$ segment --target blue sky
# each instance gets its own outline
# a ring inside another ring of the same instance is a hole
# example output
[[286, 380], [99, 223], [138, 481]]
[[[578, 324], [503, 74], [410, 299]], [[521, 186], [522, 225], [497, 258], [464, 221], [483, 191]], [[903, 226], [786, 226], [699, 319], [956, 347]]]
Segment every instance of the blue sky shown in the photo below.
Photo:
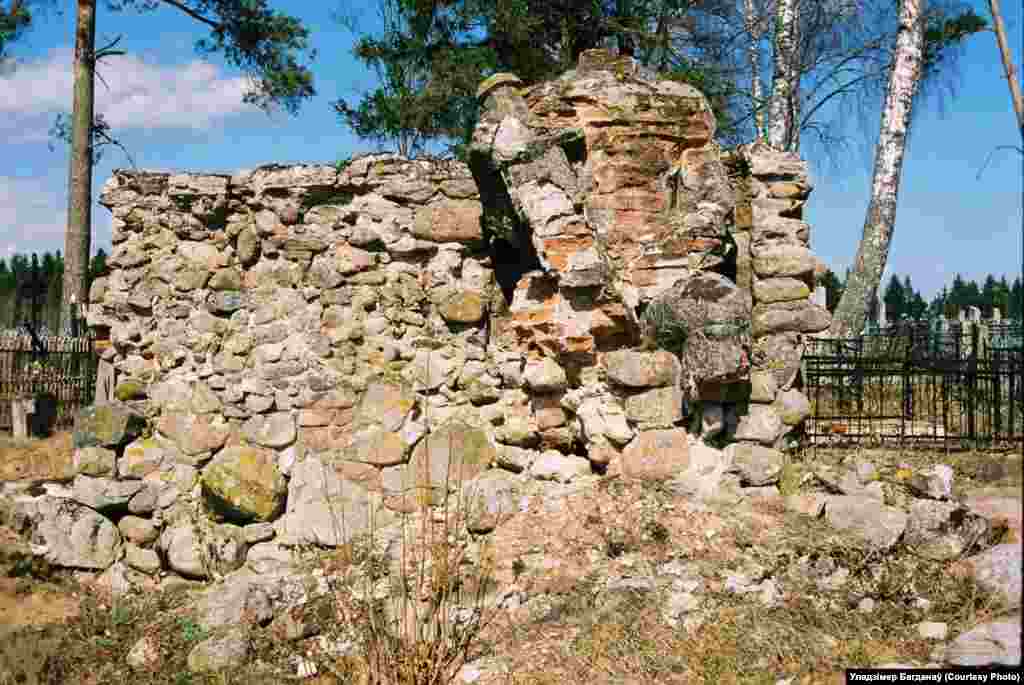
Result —
[[[376, 148], [352, 135], [340, 123], [330, 104], [340, 96], [353, 98], [374, 84], [374, 76], [349, 55], [354, 36], [331, 17], [345, 2], [297, 2], [319, 55], [313, 66], [318, 94], [294, 117], [281, 113], [269, 116], [240, 102], [245, 80], [216, 57], [207, 63], [193, 49], [194, 40], [205, 36], [202, 27], [169, 7], [149, 13], [107, 12], [99, 2], [98, 46], [119, 35], [127, 56], [105, 61], [100, 72], [110, 87], [97, 83], [97, 108], [114, 127], [141, 169], [229, 172], [268, 163], [327, 163]], [[955, 98], [947, 98], [941, 109], [934, 100], [918, 115], [905, 162], [896, 224], [887, 273], [908, 274], [927, 300], [957, 273], [979, 280], [990, 272], [1013, 279], [1024, 262], [1022, 158], [1011, 150], [996, 151], [979, 181], [977, 174], [998, 145], [1021, 145], [993, 33], [972, 38], [962, 56]], [[0, 71], [0, 255], [62, 250], [66, 213], [67, 148], [49, 149], [47, 133], [58, 111], [70, 111], [73, 12], [40, 16], [36, 26], [15, 48], [16, 68]], [[855, 256], [868, 200], [873, 144], [879, 122], [874, 114], [864, 131], [852, 124], [848, 132], [857, 143], [837, 168], [814, 159], [814, 190], [805, 215], [812, 226], [812, 249], [840, 275]], [[1018, 66], [1024, 54], [1021, 4], [1014, 2], [1002, 4]], [[93, 246], [110, 249], [110, 212], [93, 205]], [[129, 166], [121, 152], [108, 148], [94, 175], [95, 195], [114, 168]], [[374, 26], [374, 0], [355, 0], [348, 11], [362, 16], [365, 26]], [[978, 12], [987, 16], [986, 2], [972, 1]], [[289, 5], [279, 0], [272, 5], [287, 10]]]

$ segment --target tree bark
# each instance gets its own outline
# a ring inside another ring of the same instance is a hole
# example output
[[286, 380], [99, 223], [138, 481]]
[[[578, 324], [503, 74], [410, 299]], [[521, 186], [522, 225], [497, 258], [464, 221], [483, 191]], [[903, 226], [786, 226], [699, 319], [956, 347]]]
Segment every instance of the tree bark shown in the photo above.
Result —
[[75, 304], [88, 304], [87, 275], [91, 236], [91, 201], [92, 197], [94, 96], [96, 0], [78, 0], [75, 50], [73, 71], [74, 77], [71, 154], [69, 166], [68, 219], [65, 242], [65, 269], [63, 279], [62, 329], [66, 329]]
[[765, 132], [765, 120], [762, 100], [763, 96], [760, 72], [760, 45], [762, 33], [761, 22], [755, 8], [754, 0], [744, 0], [744, 16], [748, 34], [747, 59], [751, 74], [751, 98], [754, 108], [754, 119], [756, 131], [756, 137], [760, 138]]
[[829, 334], [834, 337], [847, 337], [859, 335], [863, 329], [871, 299], [877, 290], [886, 265], [894, 226], [903, 160], [914, 98], [920, 83], [924, 34], [922, 16], [922, 0], [902, 0], [900, 4], [899, 27], [897, 32], [894, 65], [890, 74], [882, 113], [873, 174], [871, 197], [866, 215], [861, 242], [842, 297], [835, 311]]
[[1001, 13], [999, 0], [989, 0], [989, 6], [1005, 72], [1008, 82], [1022, 140], [1024, 143], [1024, 96], [1022, 96], [1021, 87], [1017, 77], [1013, 56], [1007, 42], [1005, 28]]
[[787, 149], [792, 137], [793, 126], [791, 100], [795, 87], [792, 70], [793, 56], [796, 48], [795, 39], [798, 0], [778, 0], [776, 10], [773, 49], [773, 66], [772, 91], [769, 103], [768, 142], [772, 147], [781, 150]]

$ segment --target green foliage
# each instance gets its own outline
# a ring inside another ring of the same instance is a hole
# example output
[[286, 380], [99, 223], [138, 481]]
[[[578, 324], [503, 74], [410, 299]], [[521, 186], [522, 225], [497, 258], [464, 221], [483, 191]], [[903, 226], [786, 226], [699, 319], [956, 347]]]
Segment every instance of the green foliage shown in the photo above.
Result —
[[940, 12], [929, 15], [926, 19], [924, 40], [923, 75], [927, 77], [939, 71], [950, 58], [950, 49], [960, 47], [967, 38], [988, 28], [987, 20], [968, 7], [963, 13], [950, 17]]
[[684, 352], [689, 335], [689, 330], [685, 323], [680, 320], [670, 305], [663, 302], [653, 302], [645, 309], [641, 318], [641, 323], [647, 340], [651, 341], [655, 346], [681, 356]]
[[7, 57], [7, 46], [19, 39], [24, 32], [31, 24], [31, 15], [25, 5], [14, 4], [8, 13], [0, 9], [0, 60]]
[[699, 5], [681, 0], [452, 0], [437, 2], [419, 0], [379, 0], [385, 28], [380, 36], [361, 35], [352, 53], [377, 73], [381, 84], [354, 104], [340, 99], [334, 105], [343, 122], [359, 136], [381, 144], [392, 143], [404, 154], [420, 153], [432, 140], [448, 144], [448, 150], [463, 158], [477, 117], [476, 88], [483, 79], [498, 72], [512, 72], [528, 84], [550, 79], [573, 67], [583, 51], [617, 42], [620, 50], [631, 52], [641, 64], [708, 90], [719, 114], [735, 90], [723, 73], [709, 65], [708, 51], [693, 37], [704, 29], [693, 17], [725, 3], [707, 2]]

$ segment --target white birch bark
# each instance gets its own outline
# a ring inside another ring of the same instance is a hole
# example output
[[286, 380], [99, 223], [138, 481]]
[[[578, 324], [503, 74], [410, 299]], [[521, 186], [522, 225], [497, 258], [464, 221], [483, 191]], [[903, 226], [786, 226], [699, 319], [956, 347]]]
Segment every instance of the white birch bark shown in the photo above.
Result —
[[748, 35], [747, 58], [751, 74], [751, 98], [754, 109], [754, 119], [756, 131], [756, 137], [760, 138], [765, 132], [765, 122], [762, 86], [760, 71], [760, 46], [762, 34], [761, 20], [756, 10], [754, 0], [744, 0], [744, 17]]
[[908, 130], [915, 95], [920, 84], [924, 33], [922, 18], [922, 0], [901, 0], [894, 63], [889, 79], [881, 119], [879, 140], [877, 144], [870, 200], [866, 215], [861, 242], [842, 297], [834, 313], [830, 336], [845, 337], [859, 335], [863, 328], [872, 294], [877, 290], [887, 261], [896, 215], [897, 201]]
[[771, 146], [780, 150], [786, 149], [788, 142], [791, 138], [792, 120], [791, 96], [793, 89], [791, 66], [795, 45], [795, 26], [797, 19], [797, 0], [777, 0], [773, 49], [773, 66], [772, 91], [769, 103], [768, 141]]

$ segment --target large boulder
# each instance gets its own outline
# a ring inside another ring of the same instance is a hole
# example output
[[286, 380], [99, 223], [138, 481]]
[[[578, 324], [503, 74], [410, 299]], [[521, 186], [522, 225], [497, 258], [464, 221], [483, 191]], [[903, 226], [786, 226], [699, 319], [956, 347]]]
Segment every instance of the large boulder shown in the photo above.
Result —
[[377, 508], [369, 492], [362, 484], [345, 479], [333, 468], [316, 457], [308, 457], [293, 466], [288, 487], [287, 508], [278, 525], [278, 543], [287, 546], [306, 544], [333, 547], [345, 544], [355, 537], [369, 531], [373, 519], [379, 525], [384, 525], [390, 520], [387, 513]]
[[273, 451], [253, 446], [236, 446], [225, 448], [203, 469], [201, 481], [204, 494], [214, 509], [230, 520], [246, 522], [253, 521], [269, 521], [276, 517], [283, 508], [287, 485], [277, 466], [277, 455]]
[[826, 499], [825, 512], [827, 521], [832, 527], [849, 533], [860, 540], [870, 549], [883, 551], [892, 547], [901, 537], [906, 529], [908, 518], [907, 514], [898, 508], [887, 506], [877, 499], [865, 496], [831, 496]]
[[106, 518], [92, 509], [72, 500], [48, 495], [42, 495], [26, 505], [29, 521], [31, 525], [33, 542], [43, 547], [42, 556], [51, 563], [60, 566], [85, 569], [105, 569], [115, 562], [121, 554], [121, 537], [116, 527]]
[[738, 382], [748, 377], [750, 362], [750, 322], [752, 302], [750, 294], [719, 274], [702, 273], [681, 280], [655, 297], [644, 313], [645, 336], [652, 343], [681, 354], [682, 368], [686, 387], [695, 391], [701, 384]]

